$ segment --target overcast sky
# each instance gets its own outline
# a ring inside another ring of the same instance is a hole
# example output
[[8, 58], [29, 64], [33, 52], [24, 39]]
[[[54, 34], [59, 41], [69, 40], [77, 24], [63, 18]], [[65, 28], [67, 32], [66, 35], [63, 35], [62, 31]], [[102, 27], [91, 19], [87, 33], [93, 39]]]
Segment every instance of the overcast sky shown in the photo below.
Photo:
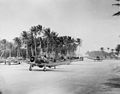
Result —
[[120, 43], [120, 38], [118, 37], [120, 34], [120, 17], [112, 17], [113, 13], [117, 12], [118, 8], [112, 6], [112, 3], [116, 3], [115, 0], [0, 0], [0, 39], [4, 38], [8, 40], [12, 40], [14, 37], [19, 36], [22, 31], [25, 30], [29, 30], [30, 27], [36, 25], [40, 24], [46, 27], [49, 27], [54, 30], [54, 31], [59, 33], [59, 35], [69, 35], [73, 37], [80, 38], [83, 40], [82, 44], [81, 51], [84, 52], [88, 50], [99, 49], [100, 47], [104, 47], [106, 48], [108, 47], [113, 48], [117, 45], [116, 44]]

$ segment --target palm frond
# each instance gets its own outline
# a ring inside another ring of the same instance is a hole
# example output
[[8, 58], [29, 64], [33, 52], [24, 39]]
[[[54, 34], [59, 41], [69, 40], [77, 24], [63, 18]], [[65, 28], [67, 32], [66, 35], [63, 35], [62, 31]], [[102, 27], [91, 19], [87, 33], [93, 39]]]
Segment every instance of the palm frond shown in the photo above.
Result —
[[116, 12], [118, 13], [113, 14], [113, 16], [120, 16], [120, 11]]
[[117, 4], [111, 4], [114, 6], [115, 5], [116, 6], [120, 6], [120, 3], [115, 3]]

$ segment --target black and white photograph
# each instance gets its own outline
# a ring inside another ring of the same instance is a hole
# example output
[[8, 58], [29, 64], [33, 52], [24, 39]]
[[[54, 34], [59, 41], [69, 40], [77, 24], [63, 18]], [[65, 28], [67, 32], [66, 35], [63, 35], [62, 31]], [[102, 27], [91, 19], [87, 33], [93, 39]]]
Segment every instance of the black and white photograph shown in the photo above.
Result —
[[120, 0], [0, 0], [0, 94], [120, 94]]

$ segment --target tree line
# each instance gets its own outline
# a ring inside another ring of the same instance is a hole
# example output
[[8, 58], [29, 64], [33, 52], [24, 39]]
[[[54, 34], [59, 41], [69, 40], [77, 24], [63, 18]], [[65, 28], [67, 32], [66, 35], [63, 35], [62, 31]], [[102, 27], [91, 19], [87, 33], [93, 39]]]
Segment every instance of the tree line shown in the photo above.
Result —
[[77, 49], [77, 47], [80, 47], [81, 45], [81, 39], [79, 38], [75, 38], [77, 39], [70, 37], [72, 36], [58, 36], [60, 35], [56, 32], [55, 32], [49, 28], [46, 28], [41, 25], [36, 25], [38, 26], [33, 26], [27, 31], [22, 31], [21, 35], [18, 37], [13, 38], [14, 42], [9, 42], [5, 39], [0, 40], [0, 56], [3, 57], [7, 58], [8, 57], [17, 57], [30, 58], [28, 57], [34, 56], [36, 57], [42, 55], [46, 55], [47, 57], [58, 58], [61, 56], [68, 57], [76, 56], [75, 55], [75, 53]]

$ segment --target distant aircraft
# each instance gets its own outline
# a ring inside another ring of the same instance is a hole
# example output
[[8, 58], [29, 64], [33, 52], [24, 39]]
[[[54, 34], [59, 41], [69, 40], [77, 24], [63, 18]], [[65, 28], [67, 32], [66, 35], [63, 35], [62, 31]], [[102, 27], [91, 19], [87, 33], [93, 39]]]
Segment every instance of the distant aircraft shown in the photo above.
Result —
[[120, 1], [120, 0], [116, 0], [116, 1]]
[[96, 58], [88, 57], [85, 58], [90, 59], [96, 61], [102, 61], [104, 59], [99, 57], [99, 56], [94, 57]]

